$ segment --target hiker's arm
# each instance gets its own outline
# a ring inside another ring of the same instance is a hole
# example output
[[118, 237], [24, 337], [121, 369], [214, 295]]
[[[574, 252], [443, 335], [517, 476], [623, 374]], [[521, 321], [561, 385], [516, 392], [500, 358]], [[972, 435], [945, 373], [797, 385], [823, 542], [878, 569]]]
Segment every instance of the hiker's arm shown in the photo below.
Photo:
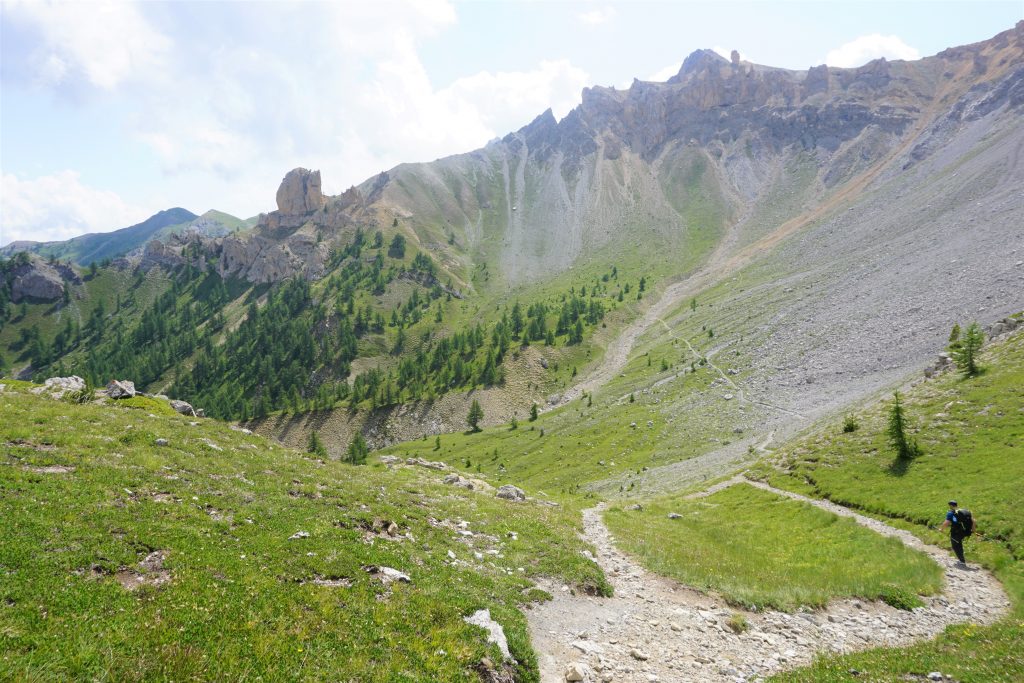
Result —
[[940, 530], [944, 530], [948, 528], [951, 524], [949, 520], [948, 519], [944, 520], [944, 521], [940, 527]]

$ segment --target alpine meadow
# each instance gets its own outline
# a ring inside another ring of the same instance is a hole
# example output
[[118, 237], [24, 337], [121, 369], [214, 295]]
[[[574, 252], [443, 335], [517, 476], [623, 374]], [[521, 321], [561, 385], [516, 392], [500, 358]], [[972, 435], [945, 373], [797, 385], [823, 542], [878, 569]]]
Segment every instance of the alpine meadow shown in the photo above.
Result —
[[[796, 70], [754, 63], [738, 50], [698, 49], [659, 78], [585, 88], [566, 113], [549, 109], [472, 151], [391, 166], [336, 194], [331, 145], [344, 141], [354, 160], [386, 158], [380, 132], [349, 135], [364, 106], [378, 107], [380, 130], [448, 140], [429, 110], [382, 86], [356, 91], [325, 114], [340, 72], [373, 73], [371, 61], [337, 64], [385, 35], [409, 38], [378, 67], [413, 83], [412, 54], [433, 68], [434, 35], [457, 55], [481, 15], [561, 21], [635, 41], [637, 6], [655, 16], [669, 4], [443, 3], [296, 3], [4, 4], [4, 211], [0, 221], [0, 576], [0, 681], [401, 681], [546, 682], [941, 681], [975, 683], [1024, 681], [1024, 20], [986, 39], [921, 56], [911, 52]], [[127, 227], [132, 207], [112, 193], [92, 195], [89, 215], [109, 211], [99, 232], [64, 217], [83, 188], [48, 194], [28, 211], [20, 143], [76, 108], [125, 118], [121, 128], [58, 153], [67, 169], [123, 135], [140, 178], [97, 171], [74, 183], [121, 177], [137, 206], [182, 189], [199, 162], [176, 154], [194, 134], [217, 159], [203, 184], [244, 184], [268, 164], [233, 125], [258, 115], [262, 134], [294, 161], [271, 172], [277, 196], [229, 190], [277, 208], [248, 218], [169, 207]], [[280, 103], [257, 100], [236, 73], [289, 79], [289, 63], [232, 48], [274, 16], [286, 32], [339, 12], [358, 22], [391, 11], [384, 34], [332, 27], [336, 55], [309, 58]], [[487, 87], [486, 112], [556, 95], [494, 64], [510, 58], [500, 40], [487, 60], [431, 99], [466, 117], [473, 88]], [[959, 562], [942, 521], [969, 508], [976, 524]], [[134, 33], [99, 58], [82, 36], [96, 31]], [[165, 92], [176, 62], [204, 54], [209, 66]], [[308, 142], [287, 101], [322, 129], [319, 154], [298, 154]], [[583, 72], [546, 60], [569, 83]], [[171, 121], [181, 140], [148, 131]], [[139, 157], [147, 144], [164, 154], [159, 163]], [[195, 24], [196, 42], [173, 42]], [[536, 24], [538, 46], [552, 32]]]

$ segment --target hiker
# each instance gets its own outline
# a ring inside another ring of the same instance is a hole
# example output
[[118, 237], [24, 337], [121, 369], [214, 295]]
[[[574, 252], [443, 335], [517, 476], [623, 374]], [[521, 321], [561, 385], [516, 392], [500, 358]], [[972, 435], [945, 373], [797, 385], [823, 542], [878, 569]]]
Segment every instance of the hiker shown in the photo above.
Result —
[[972, 534], [975, 528], [975, 521], [969, 510], [959, 509], [957, 501], [953, 500], [948, 502], [949, 510], [940, 529], [950, 528], [951, 546], [961, 565], [966, 566], [963, 544], [963, 540]]

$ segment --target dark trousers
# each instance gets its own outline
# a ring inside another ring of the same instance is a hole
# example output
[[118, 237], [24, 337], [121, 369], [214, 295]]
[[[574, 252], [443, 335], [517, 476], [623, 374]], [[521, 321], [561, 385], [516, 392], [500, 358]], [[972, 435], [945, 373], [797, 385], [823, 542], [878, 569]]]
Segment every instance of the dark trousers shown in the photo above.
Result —
[[960, 562], [965, 563], [965, 559], [963, 545], [963, 539], [955, 536], [951, 536], [951, 542], [952, 548], [955, 554]]

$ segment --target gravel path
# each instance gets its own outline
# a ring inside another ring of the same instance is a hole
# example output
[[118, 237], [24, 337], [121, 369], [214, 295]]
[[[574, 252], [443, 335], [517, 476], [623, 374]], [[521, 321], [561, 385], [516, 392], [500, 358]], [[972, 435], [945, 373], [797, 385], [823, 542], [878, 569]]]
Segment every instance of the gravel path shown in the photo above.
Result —
[[601, 518], [603, 505], [583, 511], [584, 538], [597, 549], [596, 559], [615, 588], [614, 598], [573, 595], [565, 586], [544, 586], [555, 598], [527, 612], [532, 642], [538, 654], [542, 683], [571, 680], [631, 682], [674, 681], [753, 681], [781, 670], [809, 663], [817, 651], [849, 652], [876, 646], [899, 646], [938, 635], [947, 625], [965, 622], [992, 623], [1006, 612], [1010, 602], [999, 584], [986, 570], [957, 568], [949, 551], [926, 545], [911, 534], [826, 501], [815, 500], [737, 477], [716, 486], [716, 490], [743, 482], [782, 495], [807, 502], [834, 513], [855, 518], [856, 522], [928, 554], [945, 569], [946, 591], [941, 595], [924, 599], [925, 605], [907, 613], [880, 603], [851, 600], [835, 601], [824, 610], [788, 614], [779, 612], [743, 613], [751, 627], [744, 634], [734, 634], [725, 623], [735, 610], [728, 608], [723, 601], [650, 573], [615, 548], [613, 539]]

